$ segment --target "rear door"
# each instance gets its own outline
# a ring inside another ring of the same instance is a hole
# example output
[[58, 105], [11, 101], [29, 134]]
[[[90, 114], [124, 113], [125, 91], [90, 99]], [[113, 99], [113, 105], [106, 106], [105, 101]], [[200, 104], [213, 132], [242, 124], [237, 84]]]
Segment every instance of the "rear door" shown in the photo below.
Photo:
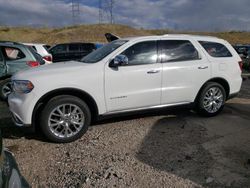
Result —
[[186, 103], [193, 102], [198, 92], [202, 86], [211, 76], [210, 69], [211, 69], [210, 64], [206, 56], [202, 52], [200, 47], [197, 42], [188, 40], [180, 40], [176, 39], [166, 40], [165, 39], [160, 41], [161, 57], [161, 61], [163, 65], [162, 93], [162, 97], [161, 102], [162, 105], [167, 104]]
[[80, 48], [80, 44], [69, 44], [69, 52], [65, 55], [67, 56], [67, 60], [80, 60], [81, 58]]
[[4, 58], [1, 51], [1, 46], [0, 48], [0, 77], [2, 77], [6, 75], [6, 66]]

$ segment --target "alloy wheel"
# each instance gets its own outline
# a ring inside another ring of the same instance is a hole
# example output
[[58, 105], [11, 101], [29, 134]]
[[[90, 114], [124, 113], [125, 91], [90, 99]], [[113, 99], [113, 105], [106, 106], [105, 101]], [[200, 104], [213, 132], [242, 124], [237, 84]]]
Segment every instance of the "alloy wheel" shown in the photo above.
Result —
[[206, 111], [210, 113], [215, 113], [220, 109], [223, 104], [224, 100], [224, 98], [222, 90], [218, 87], [210, 87], [205, 94], [203, 101], [203, 106]]
[[85, 122], [85, 116], [81, 108], [78, 106], [74, 104], [63, 104], [58, 106], [52, 110], [49, 116], [48, 123], [50, 131], [56, 136], [60, 138], [68, 138], [73, 136], [80, 132]]

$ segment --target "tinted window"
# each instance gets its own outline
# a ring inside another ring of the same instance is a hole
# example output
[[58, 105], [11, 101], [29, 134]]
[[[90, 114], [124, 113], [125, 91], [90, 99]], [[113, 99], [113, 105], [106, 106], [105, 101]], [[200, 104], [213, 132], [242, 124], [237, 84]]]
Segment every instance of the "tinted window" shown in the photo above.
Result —
[[8, 61], [9, 60], [17, 60], [22, 59], [26, 57], [25, 55], [20, 49], [12, 47], [3, 47], [3, 52], [5, 55]]
[[195, 60], [200, 59], [197, 51], [190, 41], [184, 40], [163, 40], [165, 41], [160, 41], [160, 45], [162, 56], [161, 54], [162, 60], [162, 62], [169, 62], [184, 61]]
[[74, 52], [78, 52], [79, 50], [79, 44], [69, 44], [69, 51], [72, 52], [73, 51]]
[[157, 61], [157, 42], [155, 41], [149, 41], [145, 42], [141, 42], [134, 45], [130, 47], [122, 53], [122, 54], [127, 56], [129, 61], [129, 65], [148, 64], [156, 63]]
[[65, 53], [67, 50], [67, 45], [58, 45], [54, 47], [51, 49], [51, 52], [56, 53]]
[[107, 56], [115, 50], [126, 43], [128, 41], [124, 40], [117, 40], [112, 42], [111, 42], [103, 46], [103, 47], [96, 50], [84, 57], [81, 61], [85, 63], [95, 63], [101, 60]]
[[213, 42], [199, 41], [199, 42], [208, 53], [209, 54], [213, 57], [232, 57], [232, 55], [228, 49], [222, 44]]
[[80, 51], [91, 51], [95, 49], [95, 45], [93, 44], [83, 44], [81, 45], [80, 46]]
[[34, 46], [31, 47], [36, 51], [37, 51], [36, 47]]

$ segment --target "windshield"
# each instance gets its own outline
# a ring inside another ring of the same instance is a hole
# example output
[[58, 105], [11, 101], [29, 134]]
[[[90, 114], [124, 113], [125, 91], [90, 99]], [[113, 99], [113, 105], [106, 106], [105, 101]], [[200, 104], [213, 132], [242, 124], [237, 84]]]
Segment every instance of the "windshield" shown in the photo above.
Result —
[[116, 40], [112, 42], [107, 44], [100, 48], [94, 51], [83, 58], [82, 57], [81, 62], [88, 63], [95, 63], [101, 60], [118, 48], [127, 42], [127, 40]]

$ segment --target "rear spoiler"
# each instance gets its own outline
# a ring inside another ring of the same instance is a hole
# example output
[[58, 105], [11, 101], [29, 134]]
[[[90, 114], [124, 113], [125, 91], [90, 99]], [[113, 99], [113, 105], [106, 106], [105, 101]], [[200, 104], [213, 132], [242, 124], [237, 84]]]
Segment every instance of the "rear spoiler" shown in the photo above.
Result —
[[119, 39], [121, 38], [111, 33], [106, 33], [105, 36], [108, 42], [111, 42], [115, 40]]

